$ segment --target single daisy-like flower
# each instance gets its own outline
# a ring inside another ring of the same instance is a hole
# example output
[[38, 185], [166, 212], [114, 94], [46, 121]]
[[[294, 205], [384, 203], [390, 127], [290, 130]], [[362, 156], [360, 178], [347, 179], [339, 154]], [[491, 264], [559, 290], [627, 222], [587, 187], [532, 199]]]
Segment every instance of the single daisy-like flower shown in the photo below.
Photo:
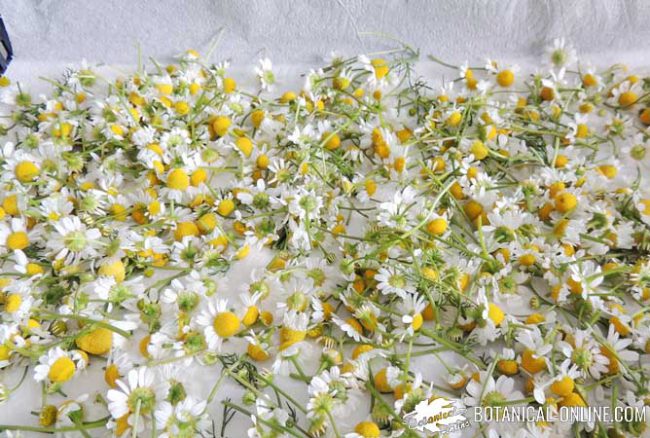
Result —
[[111, 389], [107, 392], [108, 406], [109, 411], [113, 419], [120, 421], [127, 421], [129, 426], [133, 426], [136, 421], [141, 421], [140, 425], [144, 423], [144, 419], [149, 418], [153, 415], [158, 405], [163, 402], [165, 387], [157, 382], [153, 372], [145, 367], [130, 370], [125, 381], [116, 380], [117, 389]]
[[204, 333], [208, 346], [212, 350], [219, 351], [224, 340], [236, 335], [240, 331], [241, 325], [241, 321], [237, 314], [228, 308], [228, 300], [220, 299], [215, 302], [212, 301], [208, 302], [208, 307], [197, 317], [196, 321], [199, 326], [203, 328]]
[[73, 352], [67, 352], [59, 347], [56, 347], [49, 350], [46, 355], [41, 356], [39, 363], [34, 370], [34, 379], [37, 381], [48, 381], [54, 384], [62, 384], [72, 379], [80, 366], [79, 362], [80, 358], [78, 354]]
[[55, 232], [47, 242], [47, 247], [51, 250], [54, 255], [55, 259], [64, 260], [66, 264], [74, 264], [81, 260], [89, 258], [94, 256], [98, 253], [97, 249], [100, 245], [101, 232], [95, 228], [88, 229], [76, 215], [69, 217], [65, 217], [56, 222], [52, 225]]

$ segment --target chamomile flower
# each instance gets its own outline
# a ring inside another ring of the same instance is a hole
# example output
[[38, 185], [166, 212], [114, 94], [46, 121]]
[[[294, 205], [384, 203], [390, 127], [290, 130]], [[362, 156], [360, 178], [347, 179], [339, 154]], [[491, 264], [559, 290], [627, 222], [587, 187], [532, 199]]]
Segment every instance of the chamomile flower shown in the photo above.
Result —
[[167, 401], [163, 401], [154, 413], [159, 429], [163, 431], [159, 436], [166, 438], [181, 436], [187, 434], [200, 434], [208, 430], [210, 426], [210, 422], [206, 413], [207, 401], [198, 401], [189, 396], [178, 403], [173, 405]]
[[30, 244], [30, 234], [26, 228], [25, 221], [21, 218], [12, 218], [9, 223], [0, 223], [0, 251], [6, 252], [19, 251], [25, 250]]
[[631, 83], [628, 79], [616, 87], [612, 89], [611, 93], [612, 93], [611, 101], [613, 105], [617, 105], [624, 110], [628, 110], [635, 105], [640, 95], [639, 85], [636, 83]]
[[280, 350], [284, 350], [293, 345], [299, 343], [304, 340], [307, 334], [307, 330], [309, 318], [307, 314], [296, 312], [295, 310], [291, 310], [284, 314], [282, 327], [281, 327], [279, 336], [280, 338]]
[[414, 286], [405, 272], [401, 271], [396, 267], [388, 267], [386, 268], [382, 267], [377, 272], [374, 278], [374, 280], [378, 282], [377, 287], [383, 294], [387, 295], [394, 294], [403, 298], [415, 292]]
[[263, 438], [268, 432], [272, 432], [277, 426], [284, 427], [290, 419], [289, 413], [281, 407], [275, 405], [269, 396], [265, 394], [255, 399], [255, 413], [252, 417], [253, 427], [247, 430], [247, 434], [248, 438]]
[[164, 401], [165, 393], [165, 386], [157, 381], [153, 371], [145, 367], [130, 370], [127, 376], [127, 380], [116, 380], [117, 389], [111, 389], [107, 392], [108, 408], [111, 415], [118, 423], [118, 428], [120, 422], [126, 423], [129, 427], [133, 427], [136, 423], [143, 426], [146, 419], [152, 418], [158, 405]]
[[562, 353], [575, 364], [583, 377], [591, 376], [596, 379], [599, 379], [603, 373], [607, 372], [610, 361], [602, 352], [598, 345], [586, 330], [576, 330], [572, 335], [571, 342], [563, 342], [560, 344]]
[[51, 349], [44, 355], [39, 358], [39, 363], [34, 370], [34, 379], [37, 381], [47, 381], [52, 384], [62, 384], [72, 379], [77, 371], [79, 366], [75, 361], [76, 358], [74, 353], [68, 352], [58, 347]]
[[47, 242], [47, 247], [51, 250], [54, 255], [55, 259], [63, 260], [68, 264], [72, 264], [84, 259], [92, 257], [98, 254], [98, 248], [101, 243], [99, 240], [101, 233], [97, 228], [89, 228], [76, 216], [71, 216], [60, 219], [52, 225], [55, 232]]
[[397, 327], [399, 328], [395, 331], [399, 334], [401, 331], [400, 339], [403, 339], [408, 336], [414, 336], [417, 331], [418, 333], [424, 322], [424, 318], [422, 314], [426, 305], [423, 297], [417, 297], [413, 295], [407, 295], [398, 308], [401, 318], [394, 318]]
[[220, 351], [223, 341], [235, 335], [240, 331], [241, 325], [241, 321], [238, 315], [228, 307], [228, 301], [223, 299], [219, 299], [215, 301], [209, 301], [207, 307], [196, 319], [197, 324], [202, 328], [209, 348], [215, 351]]
[[273, 72], [273, 68], [272, 63], [269, 58], [264, 58], [259, 60], [259, 65], [254, 69], [263, 90], [268, 91], [272, 91], [276, 82], [275, 74]]
[[523, 394], [514, 388], [515, 382], [512, 378], [505, 376], [499, 376], [496, 380], [491, 376], [486, 375], [484, 372], [480, 372], [477, 379], [471, 378], [466, 388], [466, 395], [463, 401], [468, 406], [502, 406], [502, 402], [522, 400]]
[[574, 48], [568, 44], [565, 38], [555, 38], [549, 46], [545, 50], [548, 61], [553, 67], [558, 68], [566, 67], [574, 62], [576, 58], [576, 52]]

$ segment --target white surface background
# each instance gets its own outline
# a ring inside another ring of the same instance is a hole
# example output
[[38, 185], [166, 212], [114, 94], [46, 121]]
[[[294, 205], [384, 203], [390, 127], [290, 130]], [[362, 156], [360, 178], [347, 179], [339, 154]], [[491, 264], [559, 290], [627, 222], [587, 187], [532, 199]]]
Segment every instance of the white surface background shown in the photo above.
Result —
[[12, 36], [17, 61], [57, 62], [76, 62], [83, 58], [110, 63], [132, 63], [137, 57], [137, 43], [145, 55], [164, 60], [189, 48], [205, 50], [215, 35], [224, 30], [224, 36], [215, 57], [230, 58], [237, 63], [249, 63], [265, 53], [277, 63], [316, 63], [331, 50], [336, 49], [352, 54], [386, 48], [392, 45], [384, 39], [358, 35], [362, 32], [380, 32], [394, 37], [451, 62], [482, 59], [488, 55], [517, 58], [538, 54], [553, 37], [566, 36], [582, 54], [597, 55], [607, 52], [644, 50], [650, 37], [650, 2], [642, 0], [368, 0], [183, 0], [0, 0], [0, 10]]
[[[140, 45], [143, 56], [165, 61], [191, 47], [205, 53], [216, 35], [223, 31], [219, 46], [212, 56], [214, 61], [229, 59], [237, 66], [250, 65], [261, 56], [268, 56], [280, 67], [278, 77], [285, 78], [302, 71], [309, 65], [318, 65], [331, 50], [350, 55], [396, 47], [388, 38], [364, 35], [363, 32], [379, 32], [399, 39], [421, 50], [422, 55], [433, 54], [457, 65], [466, 60], [482, 62], [487, 55], [510, 60], [523, 60], [539, 56], [545, 45], [555, 37], [564, 36], [573, 43], [582, 57], [601, 65], [614, 60], [636, 65], [648, 65], [650, 51], [646, 43], [650, 38], [650, 2], [639, 0], [510, 0], [488, 1], [330, 0], [295, 1], [287, 0], [251, 0], [245, 1], [181, 0], [0, 0], [0, 10], [12, 39], [16, 56], [8, 75], [24, 82], [35, 92], [48, 88], [36, 78], [42, 75], [58, 75], [65, 64], [77, 64], [83, 59], [115, 65], [134, 65]], [[0, 406], [0, 423], [34, 424], [34, 418], [29, 413], [39, 401], [38, 386], [25, 384], [11, 403]], [[103, 377], [95, 372], [78, 379], [79, 385], [69, 395], [92, 390], [87, 384]], [[439, 380], [429, 363], [420, 368], [426, 379]], [[216, 376], [207, 376], [206, 382], [199, 378], [191, 380], [197, 390], [203, 385], [211, 385]], [[221, 406], [215, 402], [212, 411], [220, 424]], [[229, 436], [244, 436], [244, 429], [236, 429], [230, 429]], [[234, 272], [230, 278], [234, 284], [238, 275], [247, 274]], [[367, 406], [354, 406], [356, 410], [367, 412]], [[234, 385], [227, 385], [223, 390], [234, 389]], [[198, 375], [194, 368], [187, 374]]]

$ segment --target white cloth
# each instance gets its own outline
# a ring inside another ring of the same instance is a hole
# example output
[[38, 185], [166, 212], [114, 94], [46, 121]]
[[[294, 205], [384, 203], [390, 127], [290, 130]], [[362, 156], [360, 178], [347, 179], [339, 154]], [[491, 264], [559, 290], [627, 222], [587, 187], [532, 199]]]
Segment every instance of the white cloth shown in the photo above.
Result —
[[605, 54], [625, 52], [630, 63], [643, 62], [650, 36], [650, 2], [642, 0], [471, 0], [460, 2], [456, 0], [246, 0], [0, 0], [0, 10], [13, 40], [17, 60], [45, 62], [77, 62], [83, 58], [110, 63], [133, 63], [137, 58], [138, 43], [144, 56], [164, 60], [189, 48], [205, 51], [214, 37], [223, 29], [222, 40], [213, 56], [220, 59], [231, 58], [236, 63], [248, 64], [264, 53], [276, 63], [316, 63], [333, 49], [352, 54], [393, 48], [395, 43], [385, 38], [361, 35], [362, 32], [382, 33], [421, 49], [423, 55], [432, 54], [458, 65], [467, 59], [476, 61], [488, 56], [519, 58], [540, 54], [545, 44], [556, 37], [564, 36], [574, 44], [579, 52], [596, 62]]

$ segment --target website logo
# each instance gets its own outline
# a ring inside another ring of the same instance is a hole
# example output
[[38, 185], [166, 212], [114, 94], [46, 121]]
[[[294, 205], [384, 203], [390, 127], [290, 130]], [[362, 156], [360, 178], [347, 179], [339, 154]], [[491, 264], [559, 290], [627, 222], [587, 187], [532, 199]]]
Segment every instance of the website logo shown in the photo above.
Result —
[[410, 412], [404, 416], [405, 423], [412, 429], [421, 432], [438, 433], [436, 432], [448, 433], [453, 432], [470, 426], [470, 424], [464, 415], [465, 408], [458, 406], [454, 401], [441, 397], [428, 400], [424, 400], [417, 404], [412, 412]]

